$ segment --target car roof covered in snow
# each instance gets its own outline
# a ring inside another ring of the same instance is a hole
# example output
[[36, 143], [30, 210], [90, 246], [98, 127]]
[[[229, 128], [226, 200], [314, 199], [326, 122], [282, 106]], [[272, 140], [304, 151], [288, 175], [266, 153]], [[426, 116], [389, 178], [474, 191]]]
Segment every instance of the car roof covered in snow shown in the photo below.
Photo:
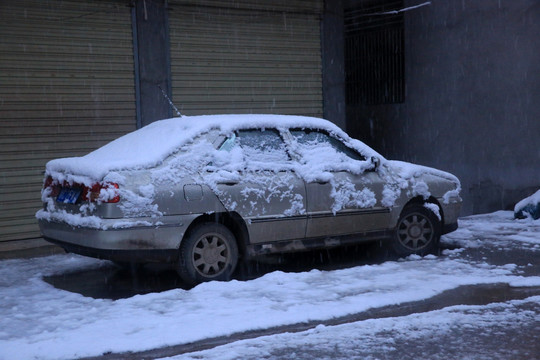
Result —
[[338, 127], [329, 121], [317, 118], [300, 116], [280, 115], [244, 114], [240, 115], [220, 115], [186, 116], [157, 121], [133, 132], [127, 134], [84, 156], [58, 159], [48, 162], [46, 168], [47, 174], [55, 173], [74, 174], [100, 181], [109, 171], [153, 167], [175, 152], [183, 145], [189, 142], [199, 135], [212, 129], [217, 129], [224, 134], [228, 134], [237, 129], [258, 128], [314, 128], [323, 129], [342, 138], [351, 146], [368, 156], [381, 156], [358, 140], [352, 139]]

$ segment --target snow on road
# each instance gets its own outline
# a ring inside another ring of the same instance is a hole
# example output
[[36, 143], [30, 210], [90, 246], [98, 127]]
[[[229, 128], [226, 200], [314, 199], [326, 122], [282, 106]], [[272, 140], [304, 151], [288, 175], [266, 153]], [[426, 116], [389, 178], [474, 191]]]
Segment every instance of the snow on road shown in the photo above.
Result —
[[494, 213], [469, 216], [459, 220], [459, 229], [456, 231], [444, 236], [443, 241], [447, 243], [455, 243], [465, 247], [484, 246], [516, 247], [536, 251], [540, 251], [540, 220], [533, 220], [529, 219], [519, 220], [514, 219], [513, 212], [507, 211], [499, 211]]
[[[219, 360], [302, 359], [357, 360], [386, 359], [430, 359], [434, 360], [461, 359], [465, 358], [479, 360], [538, 359], [540, 348], [535, 335], [540, 332], [540, 296], [522, 300], [518, 300], [484, 306], [454, 306], [439, 310], [402, 317], [373, 319], [336, 326], [318, 326], [314, 329], [297, 333], [286, 333], [235, 342], [207, 350], [166, 358], [168, 360]], [[515, 335], [524, 330], [529, 330], [530, 337], [519, 336]], [[496, 342], [503, 337], [507, 343], [502, 347]], [[464, 352], [467, 356], [461, 357]]]
[[[504, 283], [514, 286], [540, 286], [540, 275], [525, 276], [524, 267], [533, 265], [509, 263], [494, 265], [484, 260], [472, 261], [461, 256], [463, 249], [444, 250], [443, 256], [410, 257], [406, 259], [331, 271], [314, 270], [301, 273], [274, 272], [250, 281], [213, 282], [200, 285], [190, 290], [177, 289], [116, 300], [90, 298], [56, 288], [42, 280], [44, 276], [58, 275], [110, 265], [110, 263], [72, 255], [59, 255], [41, 258], [0, 261], [0, 359], [67, 359], [98, 355], [108, 352], [138, 351], [173, 345], [250, 330], [314, 320], [324, 320], [360, 312], [372, 308], [429, 298], [442, 292], [462, 285]], [[273, 340], [282, 343], [278, 350], [296, 346], [300, 340], [312, 345], [327, 337], [344, 336], [354, 330], [356, 339], [348, 338], [352, 350], [357, 337], [366, 337], [365, 347], [378, 331], [395, 331], [396, 345], [407, 336], [418, 336], [431, 329], [435, 334], [451, 332], [453, 324], [464, 322], [482, 328], [501, 321], [513, 322], [521, 320], [538, 324], [540, 297], [532, 297], [524, 300], [480, 307], [452, 307], [425, 314], [416, 314], [400, 318], [372, 320], [335, 327], [320, 327], [301, 334], [261, 338], [245, 345], [234, 343], [224, 347], [231, 353], [250, 358], [249, 349], [271, 349]], [[513, 220], [511, 211], [471, 217], [460, 220], [460, 230], [446, 236], [442, 241], [466, 247], [494, 247], [499, 251], [518, 248], [535, 255], [530, 263], [537, 263], [540, 252], [540, 220]], [[527, 312], [515, 310], [524, 304], [536, 310]], [[208, 351], [202, 358], [212, 358], [212, 350]], [[494, 315], [487, 318], [483, 316], [487, 311]], [[330, 346], [346, 346], [341, 343]]]

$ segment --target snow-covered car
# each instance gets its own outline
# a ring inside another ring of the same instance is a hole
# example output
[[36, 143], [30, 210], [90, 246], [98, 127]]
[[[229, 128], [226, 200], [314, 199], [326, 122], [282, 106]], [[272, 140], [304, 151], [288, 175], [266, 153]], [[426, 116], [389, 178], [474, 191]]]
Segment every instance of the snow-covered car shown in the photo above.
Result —
[[540, 219], [540, 189], [530, 196], [520, 201], [515, 205], [514, 210], [514, 214], [515, 218], [520, 219], [524, 219], [528, 217], [535, 219]]
[[175, 263], [178, 273], [188, 283], [230, 279], [240, 257], [251, 258], [259, 255], [340, 246], [364, 241], [387, 240], [399, 255], [426, 254], [436, 249], [441, 235], [456, 229], [461, 202], [459, 180], [451, 174], [431, 168], [386, 159], [360, 141], [353, 139], [332, 123], [318, 118], [276, 115], [215, 115], [185, 117], [161, 120], [124, 136], [84, 156], [52, 160], [47, 164], [42, 195], [44, 206], [36, 215], [44, 238], [70, 252], [120, 262], [145, 262], [158, 261]]

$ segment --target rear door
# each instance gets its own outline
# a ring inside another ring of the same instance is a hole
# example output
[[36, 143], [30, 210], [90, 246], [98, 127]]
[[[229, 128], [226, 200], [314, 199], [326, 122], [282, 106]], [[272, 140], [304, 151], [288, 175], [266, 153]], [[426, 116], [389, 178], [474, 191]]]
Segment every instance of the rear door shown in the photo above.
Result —
[[230, 164], [237, 164], [237, 169], [231, 168], [218, 178], [217, 185], [219, 198], [228, 210], [236, 212], [242, 216], [246, 222], [248, 229], [251, 243], [257, 243], [304, 238], [306, 227], [306, 194], [304, 182], [293, 170], [294, 164], [286, 149], [283, 139], [278, 131], [274, 129], [240, 130], [228, 137], [219, 148]]
[[302, 160], [306, 184], [307, 206], [307, 222], [306, 237], [310, 238], [352, 234], [383, 230], [388, 226], [390, 215], [389, 209], [381, 205], [384, 181], [374, 169], [370, 161], [353, 149], [347, 146], [339, 139], [321, 130], [298, 129], [290, 131], [296, 143], [296, 148]]

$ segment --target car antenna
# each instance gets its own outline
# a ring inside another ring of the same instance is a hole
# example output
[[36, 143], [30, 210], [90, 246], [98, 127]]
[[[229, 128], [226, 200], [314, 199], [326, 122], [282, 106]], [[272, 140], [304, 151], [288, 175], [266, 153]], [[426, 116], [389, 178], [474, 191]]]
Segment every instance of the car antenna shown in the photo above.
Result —
[[159, 84], [157, 86], [161, 91], [163, 95], [173, 109], [179, 117], [183, 117], [183, 116], [178, 109], [174, 104], [167, 94], [165, 92], [161, 87]]

